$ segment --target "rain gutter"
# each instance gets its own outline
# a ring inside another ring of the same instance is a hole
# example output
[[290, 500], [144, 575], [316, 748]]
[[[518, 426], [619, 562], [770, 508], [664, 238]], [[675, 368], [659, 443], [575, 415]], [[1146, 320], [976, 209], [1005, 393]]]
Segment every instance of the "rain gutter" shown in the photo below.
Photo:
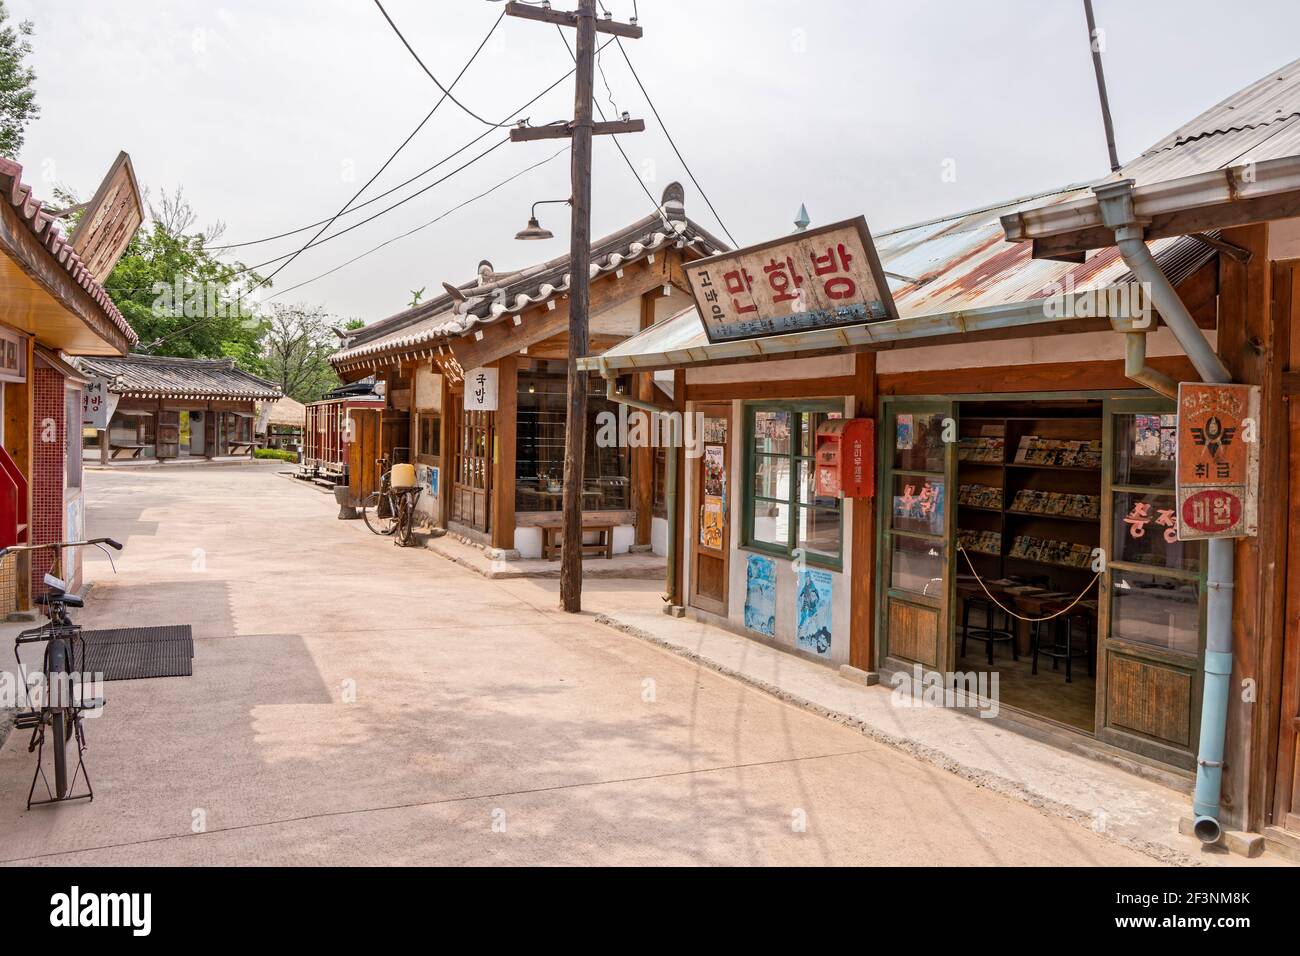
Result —
[[[1207, 642], [1205, 655], [1200, 736], [1193, 803], [1194, 832], [1203, 843], [1216, 844], [1223, 834], [1220, 821], [1223, 759], [1233, 657], [1231, 628], [1234, 582], [1234, 541], [1226, 537], [1208, 540], [1207, 597]], [[1104, 226], [1114, 233], [1116, 247], [1205, 383], [1230, 383], [1231, 374], [1203, 335], [1177, 293], [1157, 265], [1146, 243], [1143, 223], [1135, 213], [1133, 180], [1121, 180], [1093, 188]], [[1145, 367], [1145, 354], [1141, 356], [1141, 374]]]

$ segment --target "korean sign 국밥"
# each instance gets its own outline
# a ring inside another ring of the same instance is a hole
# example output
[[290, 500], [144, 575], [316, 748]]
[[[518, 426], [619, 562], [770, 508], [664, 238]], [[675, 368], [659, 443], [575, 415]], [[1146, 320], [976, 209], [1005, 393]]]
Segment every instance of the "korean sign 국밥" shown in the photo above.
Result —
[[898, 317], [897, 312], [865, 220], [861, 217], [691, 263], [685, 267], [709, 342], [741, 340], [813, 329], [845, 326]]
[[471, 369], [466, 373], [464, 383], [464, 409], [468, 411], [495, 411], [498, 407], [498, 369], [489, 367]]
[[1257, 533], [1258, 442], [1254, 432], [1258, 418], [1260, 395], [1258, 386], [1184, 382], [1179, 385], [1178, 406], [1177, 494], [1179, 540], [1251, 536]]

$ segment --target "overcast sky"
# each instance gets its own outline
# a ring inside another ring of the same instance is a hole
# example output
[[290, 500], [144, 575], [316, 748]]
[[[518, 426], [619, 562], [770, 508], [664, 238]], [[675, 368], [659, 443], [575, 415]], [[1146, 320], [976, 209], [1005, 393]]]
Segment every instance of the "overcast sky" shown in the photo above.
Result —
[[[623, 44], [680, 149], [736, 240], [745, 245], [787, 232], [802, 201], [816, 225], [863, 213], [878, 231], [1098, 176], [1108, 169], [1081, 0], [743, 0], [638, 0], [644, 39]], [[19, 158], [41, 199], [59, 182], [88, 199], [119, 149], [130, 152], [139, 180], [155, 194], [181, 186], [203, 222], [224, 221], [226, 242], [254, 241], [333, 215], [414, 128], [440, 95], [369, 0], [7, 0], [13, 19], [33, 19], [39, 116]], [[1121, 161], [1132, 157], [1193, 115], [1299, 54], [1300, 3], [1241, 0], [1227, 8], [1209, 0], [1095, 0]], [[533, 200], [568, 196], [567, 152], [427, 228], [277, 300], [323, 305], [338, 316], [376, 320], [406, 307], [412, 290], [470, 278], [482, 257], [505, 271], [565, 252], [568, 211], [555, 205], [538, 210], [555, 240], [514, 242]], [[303, 282], [429, 220], [564, 148], [561, 142], [505, 144], [482, 160], [375, 221], [304, 253], [275, 279], [275, 292]], [[555, 27], [507, 17], [455, 89], [456, 97], [485, 118], [501, 121], [572, 65]], [[479, 0], [384, 0], [386, 9], [442, 84], [450, 83], [501, 12], [501, 4]], [[598, 105], [647, 119], [647, 132], [619, 138], [655, 199], [674, 178], [685, 182], [688, 214], [723, 234], [668, 145], [616, 46], [607, 48], [596, 81]], [[487, 129], [447, 101], [360, 201], [415, 175]], [[651, 204], [608, 137], [596, 140], [593, 231], [600, 236], [650, 212]], [[335, 226], [342, 229], [418, 189], [504, 138], [494, 130], [460, 157]], [[526, 112], [537, 125], [572, 115], [572, 82], [567, 80]], [[314, 231], [232, 251], [249, 266], [296, 250]], [[632, 16], [632, 0], [603, 0], [620, 20]]]

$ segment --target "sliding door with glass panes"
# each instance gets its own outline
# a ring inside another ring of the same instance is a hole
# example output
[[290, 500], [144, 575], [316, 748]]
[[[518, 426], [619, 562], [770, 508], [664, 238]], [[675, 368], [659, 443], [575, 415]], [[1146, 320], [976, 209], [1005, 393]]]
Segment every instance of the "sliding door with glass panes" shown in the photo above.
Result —
[[950, 401], [885, 400], [880, 422], [880, 544], [877, 610], [878, 655], [882, 666], [908, 669], [916, 662], [932, 670], [951, 671], [952, 642], [948, 639], [952, 588], [952, 510], [949, 501], [956, 458], [956, 428], [954, 408]]
[[1106, 403], [1106, 489], [1102, 507], [1108, 570], [1102, 577], [1097, 712], [1098, 737], [1107, 742], [1181, 767], [1192, 768], [1198, 732], [1201, 669], [1204, 641], [1205, 545], [1201, 542], [1180, 542], [1175, 494], [1177, 416], [1172, 402], [1143, 397], [1110, 399]]

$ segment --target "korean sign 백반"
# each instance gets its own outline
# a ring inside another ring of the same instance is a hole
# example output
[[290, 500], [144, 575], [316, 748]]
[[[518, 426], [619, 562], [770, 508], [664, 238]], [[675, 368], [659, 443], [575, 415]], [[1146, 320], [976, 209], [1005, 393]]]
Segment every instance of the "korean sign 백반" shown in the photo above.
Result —
[[860, 217], [691, 263], [684, 266], [710, 342], [732, 341], [897, 318], [897, 312], [864, 218]]
[[1258, 420], [1260, 397], [1258, 386], [1184, 382], [1179, 385], [1178, 404], [1177, 497], [1179, 524], [1178, 536], [1181, 540], [1251, 536], [1257, 534], [1258, 442], [1253, 432]]

